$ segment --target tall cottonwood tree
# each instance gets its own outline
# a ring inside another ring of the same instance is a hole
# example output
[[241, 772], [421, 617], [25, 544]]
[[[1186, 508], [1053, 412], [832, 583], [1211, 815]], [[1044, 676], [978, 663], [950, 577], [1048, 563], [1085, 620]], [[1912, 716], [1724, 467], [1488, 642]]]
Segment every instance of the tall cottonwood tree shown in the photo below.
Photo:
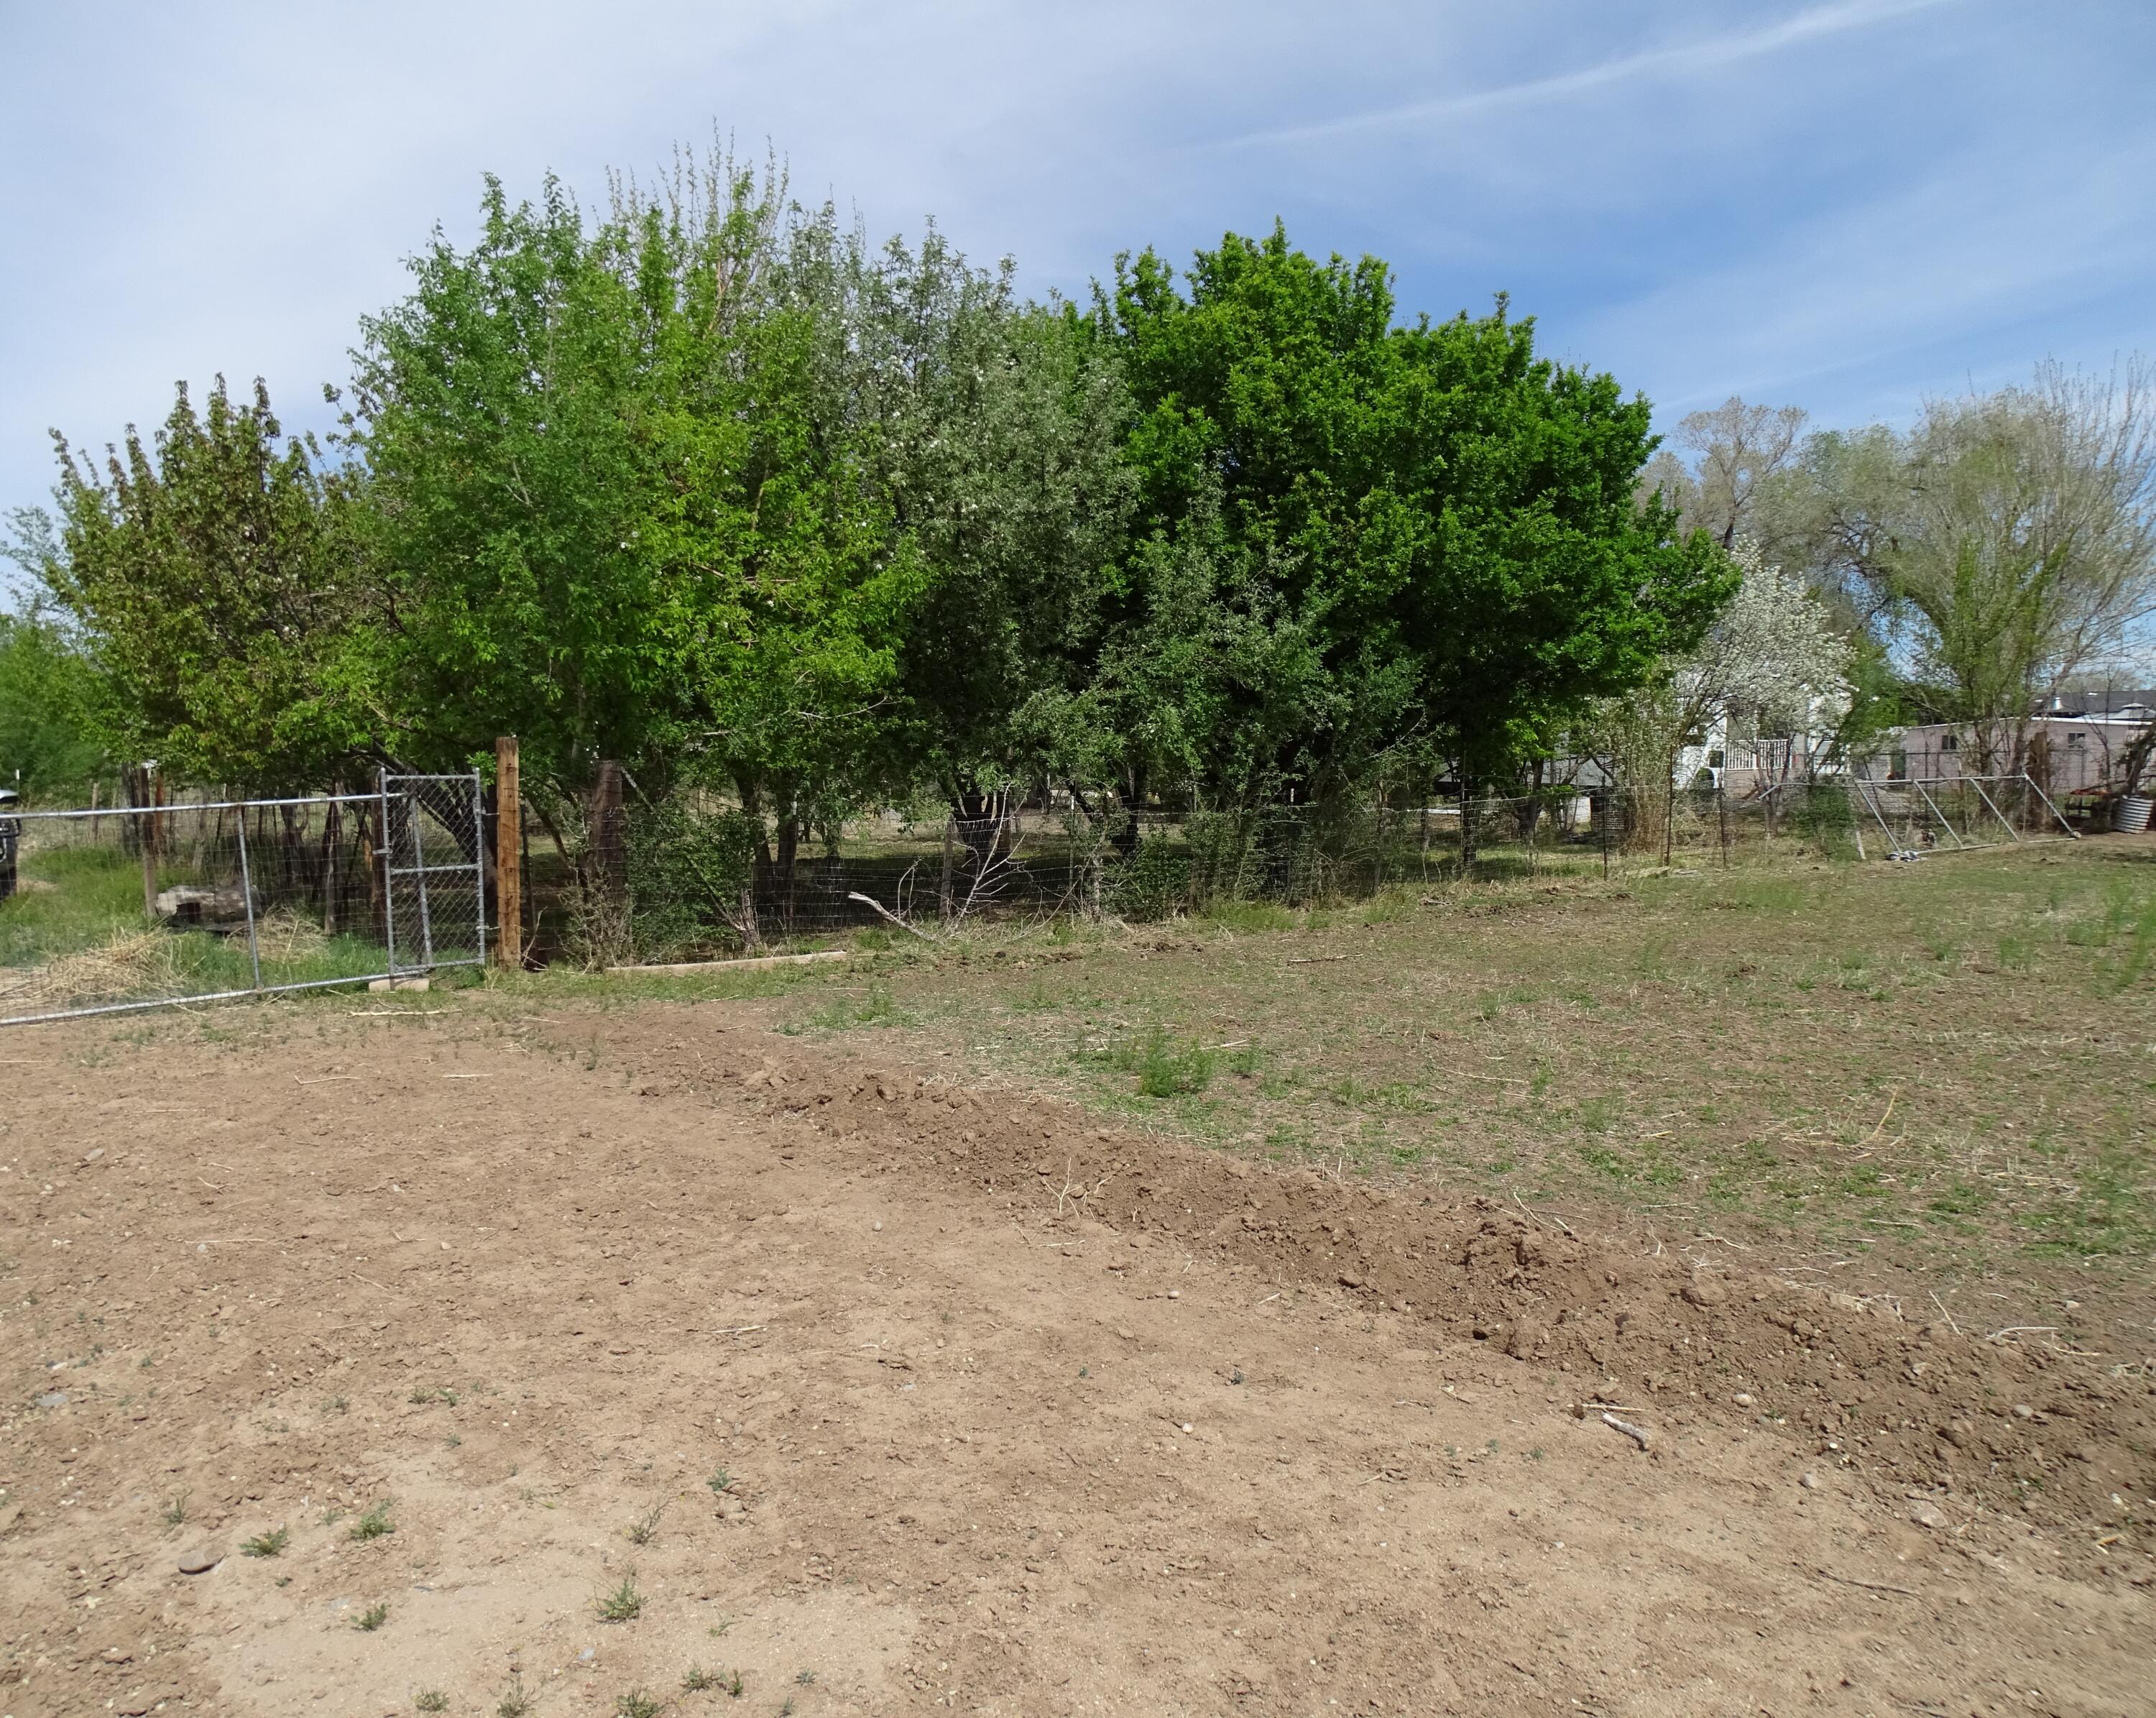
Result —
[[1970, 725], [1980, 768], [2016, 769], [2027, 718], [2042, 700], [2074, 678], [2123, 656], [2156, 606], [2156, 371], [2139, 358], [2102, 378], [2045, 364], [2029, 384], [1931, 404], [1907, 434], [1882, 426], [1813, 440], [1803, 464], [1820, 574], [1848, 590], [1906, 677], [1906, 699], [1930, 718]]
[[1751, 538], [1769, 553], [1777, 549], [1775, 511], [1776, 496], [1800, 454], [1807, 414], [1802, 408], [1749, 404], [1734, 395], [1718, 408], [1689, 414], [1680, 419], [1668, 447], [1657, 450], [1641, 471], [1641, 488], [1661, 491], [1667, 503], [1677, 509], [1683, 527], [1704, 529], [1724, 550], [1732, 550], [1740, 534]]

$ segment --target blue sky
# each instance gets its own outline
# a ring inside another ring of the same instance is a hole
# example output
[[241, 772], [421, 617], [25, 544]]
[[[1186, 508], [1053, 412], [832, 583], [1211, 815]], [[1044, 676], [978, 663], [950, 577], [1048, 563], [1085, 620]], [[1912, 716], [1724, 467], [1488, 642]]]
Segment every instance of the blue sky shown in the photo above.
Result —
[[550, 167], [595, 203], [608, 165], [649, 169], [715, 127], [788, 158], [797, 194], [855, 207], [873, 230], [915, 229], [930, 214], [979, 260], [1014, 254], [1029, 290], [1081, 290], [1122, 250], [1152, 243], [1173, 256], [1280, 217], [1306, 249], [1380, 255], [1395, 266], [1404, 311], [1482, 310], [1499, 289], [1538, 319], [1546, 350], [1607, 369], [1655, 400], [1661, 422], [1730, 395], [1805, 406], [1822, 424], [1908, 415], [1923, 396], [2015, 379], [2045, 355], [2098, 367], [2156, 343], [2156, 6], [2135, 0], [1777, 0], [1777, 3], [1523, 0], [1415, 5], [1229, 3], [693, 3], [662, 0], [59, 6], [0, 0], [0, 508], [43, 502], [52, 482], [49, 425], [92, 446], [163, 416], [175, 378], [266, 377], [289, 424], [321, 424], [320, 383], [342, 379], [357, 317], [403, 291], [402, 263], [434, 225], [469, 236], [484, 172], [531, 193]]

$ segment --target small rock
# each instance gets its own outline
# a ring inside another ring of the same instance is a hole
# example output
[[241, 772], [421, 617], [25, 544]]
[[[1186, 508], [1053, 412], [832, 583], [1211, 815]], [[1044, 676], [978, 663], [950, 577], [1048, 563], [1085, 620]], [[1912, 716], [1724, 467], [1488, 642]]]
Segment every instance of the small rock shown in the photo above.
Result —
[[1801, 1477], [1800, 1484], [1806, 1490], [1817, 1493], [1825, 1490], [1825, 1482], [1816, 1470], [1807, 1470]]
[[882, 1221], [879, 1219], [872, 1222], [872, 1230], [875, 1232], [880, 1232], [884, 1227]]
[[1171, 1289], [1168, 1294], [1168, 1298], [1173, 1299], [1180, 1299], [1182, 1292], [1178, 1289]]
[[1738, 1392], [1733, 1398], [1734, 1404], [1743, 1408], [1751, 1408], [1754, 1404], [1754, 1397], [1748, 1392]]
[[177, 1559], [177, 1566], [180, 1572], [188, 1575], [198, 1575], [213, 1570], [223, 1559], [223, 1553], [211, 1546], [202, 1546], [191, 1548], [182, 1552]]
[[1928, 1502], [1918, 1501], [1912, 1505], [1908, 1518], [1916, 1524], [1928, 1529], [1942, 1529], [1948, 1524], [1945, 1515]]
[[105, 1648], [100, 1656], [105, 1662], [115, 1664], [124, 1664], [132, 1661], [132, 1654], [122, 1647], [116, 1645]]
[[36, 1399], [36, 1405], [42, 1408], [54, 1409], [66, 1406], [69, 1399], [64, 1392], [55, 1391], [40, 1394]]
[[2035, 1410], [2028, 1404], [2022, 1402], [2016, 1402], [2012, 1406], [2011, 1413], [2015, 1418], [2025, 1422], [2033, 1420], [2035, 1417]]
[[1956, 1418], [1940, 1429], [1939, 1437], [1943, 1441], [1957, 1448], [1966, 1448], [1974, 1437], [1974, 1426], [1965, 1418]]
[[1708, 1280], [1695, 1278], [1686, 1283], [1681, 1292], [1683, 1299], [1689, 1304], [1703, 1308], [1718, 1304], [1725, 1299], [1725, 1293], [1719, 1285]]
[[1363, 1284], [1363, 1278], [1358, 1274], [1344, 1271], [1339, 1274], [1338, 1280], [1342, 1286], [1353, 1289], [1360, 1288]]

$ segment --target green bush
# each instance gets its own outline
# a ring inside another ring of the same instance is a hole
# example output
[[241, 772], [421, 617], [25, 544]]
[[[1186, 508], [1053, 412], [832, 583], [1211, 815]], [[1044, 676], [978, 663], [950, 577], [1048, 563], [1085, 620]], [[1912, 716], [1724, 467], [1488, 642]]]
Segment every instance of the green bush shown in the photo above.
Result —
[[1116, 911], [1125, 918], [1143, 921], [1168, 918], [1188, 904], [1191, 880], [1191, 859], [1187, 851], [1177, 851], [1164, 834], [1142, 839], [1132, 856], [1115, 867], [1110, 877], [1109, 894]]
[[732, 807], [706, 808], [679, 798], [633, 808], [628, 824], [627, 862], [631, 934], [639, 954], [675, 954], [720, 944], [730, 946], [740, 940], [744, 897], [751, 887], [759, 830], [756, 821]]
[[1182, 1043], [1156, 1024], [1139, 1045], [1127, 1047], [1124, 1064], [1137, 1073], [1139, 1093], [1150, 1098], [1164, 1098], [1203, 1091], [1209, 1083], [1214, 1068], [1213, 1053], [1195, 1042]]

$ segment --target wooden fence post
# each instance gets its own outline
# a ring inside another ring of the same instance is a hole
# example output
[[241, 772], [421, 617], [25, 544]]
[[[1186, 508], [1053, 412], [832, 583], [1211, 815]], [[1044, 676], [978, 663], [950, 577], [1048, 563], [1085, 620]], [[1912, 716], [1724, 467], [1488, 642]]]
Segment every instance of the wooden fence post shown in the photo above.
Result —
[[497, 738], [495, 862], [497, 905], [496, 961], [511, 971], [521, 970], [523, 958], [522, 918], [521, 883], [521, 830], [518, 741], [513, 735]]

